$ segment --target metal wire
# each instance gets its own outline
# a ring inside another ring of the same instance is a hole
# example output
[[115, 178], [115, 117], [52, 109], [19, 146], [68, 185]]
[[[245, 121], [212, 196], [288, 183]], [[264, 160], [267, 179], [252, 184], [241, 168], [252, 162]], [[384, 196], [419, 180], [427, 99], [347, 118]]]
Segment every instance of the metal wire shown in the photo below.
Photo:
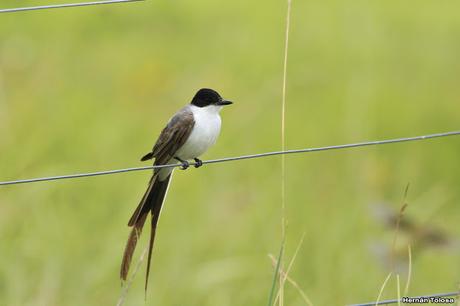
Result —
[[124, 3], [146, 1], [144, 0], [107, 0], [103, 1], [97, 1], [77, 3], [58, 4], [52, 5], [48, 5], [28, 7], [13, 8], [5, 9], [0, 9], [0, 13], [8, 13], [24, 11], [30, 11], [48, 9], [62, 8], [75, 7], [88, 6], [108, 4]]
[[[203, 161], [202, 164], [209, 164], [256, 158], [272, 156], [276, 155], [289, 154], [306, 153], [322, 151], [343, 149], [368, 146], [379, 145], [394, 143], [406, 142], [424, 140], [436, 138], [460, 135], [460, 131], [450, 131], [452, 132], [439, 133], [420, 136], [373, 141], [348, 144], [322, 147], [290, 150], [269, 152], [256, 154], [245, 155], [234, 157], [230, 157]], [[177, 162], [176, 164], [159, 165], [153, 166], [136, 167], [103, 171], [77, 174], [44, 177], [28, 179], [24, 179], [0, 182], [0, 186], [36, 182], [66, 179], [86, 177], [105, 175], [128, 172], [137, 171], [184, 166]], [[190, 162], [189, 165], [196, 165], [196, 162]]]
[[[377, 302], [371, 302], [359, 304], [351, 304], [347, 306], [366, 306], [383, 305], [394, 304], [399, 302], [403, 300], [393, 299], [389, 299], [391, 300], [385, 300]], [[426, 295], [413, 297], [408, 297], [411, 298], [435, 298], [446, 297], [459, 296], [460, 292], [456, 291], [458, 292], [439, 293], [439, 294]]]

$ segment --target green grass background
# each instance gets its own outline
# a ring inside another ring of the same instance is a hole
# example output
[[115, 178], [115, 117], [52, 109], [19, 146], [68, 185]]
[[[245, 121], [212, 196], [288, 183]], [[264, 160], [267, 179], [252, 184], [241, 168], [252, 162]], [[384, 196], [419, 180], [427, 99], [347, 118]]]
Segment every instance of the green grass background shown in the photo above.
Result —
[[[283, 49], [286, 1], [244, 1], [178, 0], [7, 14], [0, 14], [0, 180], [34, 177], [145, 165], [137, 161], [148, 151], [169, 117], [189, 100], [198, 88], [211, 86], [236, 103], [222, 112], [223, 128], [219, 141], [202, 159], [278, 150], [280, 146], [280, 119]], [[293, 1], [288, 72], [286, 123], [287, 146], [292, 149], [458, 130], [460, 118], [460, 4], [456, 1], [363, 1]], [[316, 305], [336, 305], [374, 300], [388, 271], [369, 249], [374, 243], [390, 247], [393, 234], [369, 214], [369, 205], [383, 201], [398, 210], [406, 184], [410, 182], [407, 216], [441, 228], [453, 238], [460, 236], [460, 138], [455, 137], [421, 142], [286, 156], [287, 212], [288, 221], [286, 259], [290, 258], [303, 232], [306, 237], [291, 274]], [[277, 254], [281, 240], [280, 157], [208, 165], [198, 170], [177, 171], [160, 221], [147, 305], [266, 305], [274, 271], [267, 253]], [[128, 232], [127, 221], [143, 193], [150, 175], [147, 171], [101, 177], [0, 187], [0, 305], [115, 305], [120, 292], [119, 267]], [[442, 250], [430, 248], [414, 255], [410, 295], [456, 290], [460, 278], [459, 249]], [[143, 305], [144, 264], [127, 297], [126, 305]], [[303, 305], [302, 298], [287, 284], [285, 305]], [[2, 1], [1, 7], [44, 4], [45, 1]], [[396, 297], [396, 283], [391, 280], [383, 297]], [[147, 243], [145, 232], [136, 257]]]

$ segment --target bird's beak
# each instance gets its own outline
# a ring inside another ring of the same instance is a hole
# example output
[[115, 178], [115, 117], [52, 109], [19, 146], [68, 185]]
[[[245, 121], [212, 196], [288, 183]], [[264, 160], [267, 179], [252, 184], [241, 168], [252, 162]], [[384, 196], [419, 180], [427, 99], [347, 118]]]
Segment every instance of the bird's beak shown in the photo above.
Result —
[[233, 104], [233, 102], [231, 101], [226, 100], [223, 100], [219, 101], [215, 104], [220, 106]]

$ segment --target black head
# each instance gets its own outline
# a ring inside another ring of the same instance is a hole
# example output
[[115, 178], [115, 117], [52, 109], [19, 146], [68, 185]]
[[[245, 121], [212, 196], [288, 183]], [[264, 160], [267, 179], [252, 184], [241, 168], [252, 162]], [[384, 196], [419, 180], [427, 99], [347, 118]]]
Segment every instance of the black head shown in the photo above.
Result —
[[214, 90], [206, 88], [201, 88], [195, 95], [191, 102], [191, 104], [199, 107], [203, 107], [211, 105], [216, 105], [220, 106], [232, 104], [232, 102], [230, 101], [225, 100]]

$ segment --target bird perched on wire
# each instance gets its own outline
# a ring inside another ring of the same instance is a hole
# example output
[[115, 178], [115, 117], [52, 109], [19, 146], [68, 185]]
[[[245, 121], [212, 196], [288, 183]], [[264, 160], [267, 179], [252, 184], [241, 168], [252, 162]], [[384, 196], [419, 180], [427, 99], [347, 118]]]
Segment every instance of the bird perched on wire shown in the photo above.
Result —
[[[232, 102], [224, 99], [215, 90], [204, 88], [197, 92], [190, 103], [178, 111], [169, 121], [157, 140], [151, 152], [142, 157], [141, 162], [155, 158], [154, 165], [161, 165], [173, 163], [177, 161], [182, 163], [182, 169], [187, 169], [192, 158], [195, 162], [194, 167], [200, 167], [202, 162], [198, 157], [205, 153], [216, 141], [219, 135], [221, 127], [221, 118], [219, 114], [223, 106], [232, 104]], [[151, 228], [146, 275], [145, 290], [147, 289], [152, 253], [157, 224], [174, 167], [155, 169], [145, 193], [129, 221], [128, 226], [132, 227], [125, 249], [120, 272], [121, 279], [126, 280], [134, 251], [143, 227], [149, 213], [151, 214]]]

